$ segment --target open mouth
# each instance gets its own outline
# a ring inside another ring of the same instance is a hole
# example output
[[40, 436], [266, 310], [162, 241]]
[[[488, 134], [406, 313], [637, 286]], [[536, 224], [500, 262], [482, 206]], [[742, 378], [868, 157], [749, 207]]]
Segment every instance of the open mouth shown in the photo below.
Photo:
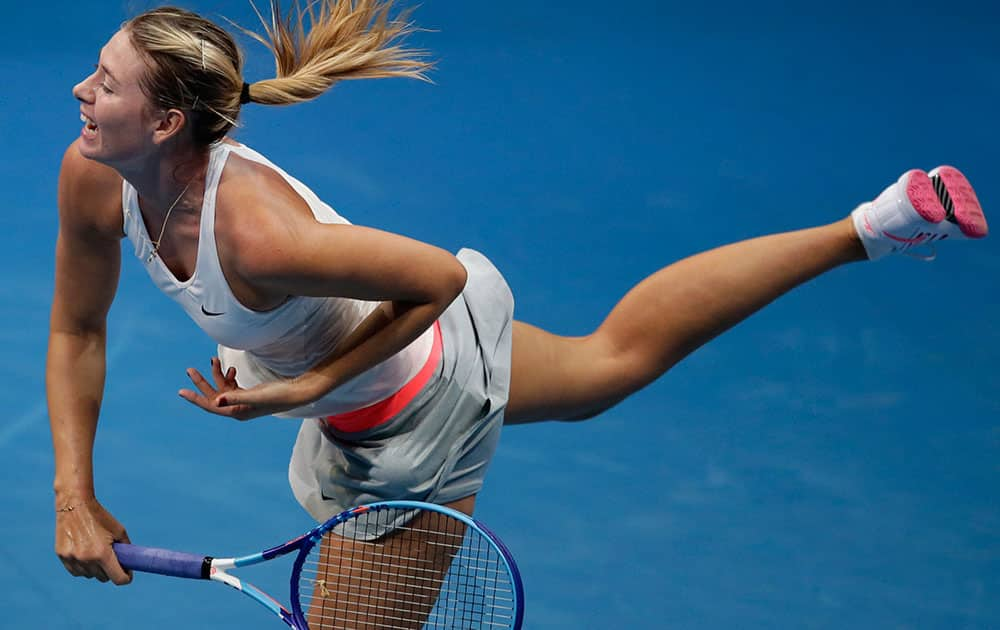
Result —
[[98, 126], [96, 122], [81, 113], [80, 120], [84, 123], [84, 127], [83, 132], [85, 136], [90, 137], [95, 136], [98, 130]]

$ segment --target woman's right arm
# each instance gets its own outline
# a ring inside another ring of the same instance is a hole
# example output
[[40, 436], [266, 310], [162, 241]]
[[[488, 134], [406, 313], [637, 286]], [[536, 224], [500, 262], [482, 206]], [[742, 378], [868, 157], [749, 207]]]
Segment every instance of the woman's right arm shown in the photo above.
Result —
[[92, 454], [105, 377], [106, 319], [118, 285], [122, 231], [121, 179], [115, 171], [81, 157], [74, 144], [65, 153], [61, 167], [58, 192], [59, 229], [56, 247], [55, 291], [52, 305], [46, 375], [46, 388], [55, 459], [56, 551], [70, 573], [125, 585], [132, 577], [119, 566], [110, 546], [113, 541], [127, 541], [125, 530], [95, 499]]

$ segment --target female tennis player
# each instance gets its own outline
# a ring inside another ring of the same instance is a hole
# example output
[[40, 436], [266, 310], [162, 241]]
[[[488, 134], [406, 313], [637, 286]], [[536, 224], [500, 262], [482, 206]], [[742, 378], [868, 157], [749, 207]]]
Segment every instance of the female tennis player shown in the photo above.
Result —
[[471, 513], [503, 424], [585, 419], [597, 415], [654, 380], [698, 347], [798, 285], [845, 263], [878, 258], [940, 240], [985, 237], [988, 228], [973, 191], [957, 169], [910, 170], [875, 199], [829, 225], [748, 240], [696, 255], [660, 270], [627, 293], [593, 334], [565, 338], [512, 319], [513, 298], [502, 276], [483, 254], [464, 249], [456, 255], [405, 237], [351, 224], [290, 175], [250, 148], [227, 137], [245, 106], [292, 104], [318, 97], [341, 79], [419, 77], [429, 68], [421, 54], [402, 45], [412, 28], [406, 17], [392, 18], [385, 0], [320, 0], [314, 20], [301, 30], [276, 14], [260, 38], [274, 53], [278, 77], [246, 85], [240, 51], [230, 34], [201, 16], [175, 8], [154, 9], [126, 22], [102, 49], [95, 71], [74, 87], [84, 127], [64, 155], [59, 184], [60, 221], [47, 370], [48, 399], [55, 453], [56, 552], [71, 574], [125, 585], [131, 579], [114, 558], [111, 541], [129, 541], [125, 529], [95, 498], [92, 455], [105, 375], [106, 316], [114, 298], [120, 267], [120, 239], [127, 237], [152, 280], [220, 344], [209, 375], [187, 370], [194, 387], [179, 394], [205, 411], [242, 420], [268, 415], [303, 419], [288, 473], [296, 499], [319, 521], [356, 504], [386, 499], [429, 500]]

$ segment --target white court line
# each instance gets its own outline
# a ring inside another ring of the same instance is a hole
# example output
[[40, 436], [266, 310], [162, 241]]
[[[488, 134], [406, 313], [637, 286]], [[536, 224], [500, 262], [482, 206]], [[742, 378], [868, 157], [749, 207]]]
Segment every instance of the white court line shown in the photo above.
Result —
[[[0, 546], [0, 559], [5, 567], [13, 567], [24, 581], [23, 585], [28, 586], [43, 598], [51, 608], [48, 612], [55, 613], [54, 617], [58, 617], [61, 621], [69, 624], [71, 628], [84, 628], [78, 618], [62, 604], [62, 598], [57, 592], [53, 592], [53, 585], [37, 578], [31, 572], [32, 565], [25, 565], [6, 549]], [[33, 616], [39, 614], [34, 611]]]
[[30, 429], [37, 423], [44, 419], [47, 415], [47, 405], [45, 400], [43, 400], [11, 422], [5, 424], [0, 432], [0, 446], [1, 448], [21, 434]]
[[[47, 428], [49, 423], [41, 421], [47, 417], [47, 401], [43, 398], [11, 422], [5, 423], [0, 431], [0, 447], [5, 446], [18, 437], [39, 425], [43, 425]], [[134, 325], [135, 317], [130, 314], [120, 326], [121, 332], [114, 344], [108, 348], [105, 360], [107, 370], [124, 354], [128, 344], [134, 336]]]

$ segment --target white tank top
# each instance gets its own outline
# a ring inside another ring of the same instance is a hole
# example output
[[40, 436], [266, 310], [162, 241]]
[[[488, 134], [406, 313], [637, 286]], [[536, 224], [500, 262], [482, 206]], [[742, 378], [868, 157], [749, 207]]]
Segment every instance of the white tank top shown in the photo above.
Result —
[[[377, 303], [344, 298], [294, 296], [278, 307], [264, 312], [251, 310], [236, 300], [222, 272], [214, 237], [216, 195], [222, 172], [231, 153], [266, 166], [280, 174], [308, 205], [318, 222], [332, 224], [349, 223], [305, 186], [256, 152], [242, 145], [218, 143], [211, 147], [202, 208], [196, 266], [190, 278], [181, 283], [153, 251], [153, 246], [141, 216], [136, 189], [127, 182], [123, 183], [124, 231], [134, 246], [136, 257], [141, 261], [156, 286], [180, 305], [197, 324], [219, 344], [223, 365], [237, 363], [237, 379], [242, 387], [251, 387], [260, 382], [298, 376], [334, 351], [342, 340], [377, 307]], [[356, 410], [380, 401], [395, 393], [419, 371], [431, 352], [434, 332], [431, 328], [399, 353], [332, 391], [327, 396], [306, 408], [280, 415], [295, 417], [330, 415]]]

